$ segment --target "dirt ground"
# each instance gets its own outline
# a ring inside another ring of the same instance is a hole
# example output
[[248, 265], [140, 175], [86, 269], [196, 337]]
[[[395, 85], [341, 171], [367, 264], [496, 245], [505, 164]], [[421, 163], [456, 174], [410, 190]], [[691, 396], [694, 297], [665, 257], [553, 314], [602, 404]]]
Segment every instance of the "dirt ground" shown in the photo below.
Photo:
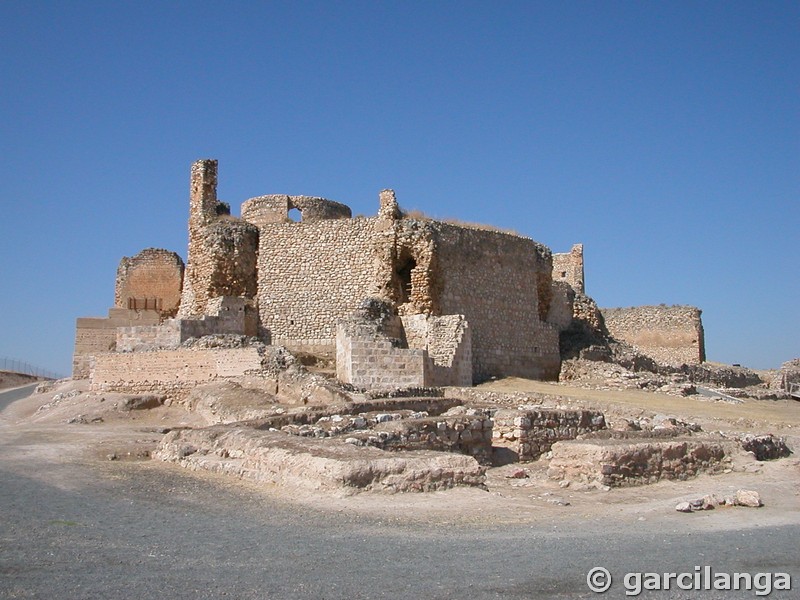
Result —
[[[364, 493], [343, 497], [303, 492], [207, 473], [193, 473], [197, 477], [244, 488], [286, 503], [296, 503], [319, 511], [358, 514], [391, 522], [420, 522], [435, 525], [459, 524], [490, 527], [495, 524], [551, 524], [553, 528], [572, 528], [576, 522], [606, 526], [618, 522], [650, 529], [691, 527], [714, 530], [800, 523], [800, 455], [761, 463], [743, 451], [732, 456], [725, 474], [700, 476], [687, 481], [663, 481], [652, 485], [605, 490], [564, 487], [546, 477], [546, 460], [488, 469], [487, 490], [460, 488], [440, 492], [387, 495]], [[89, 392], [86, 381], [64, 381], [46, 393], [34, 395], [14, 403], [0, 414], [0, 433], [7, 459], [24, 460], [34, 454], [60, 462], [80, 462], [99, 477], [120, 477], [132, 469], [177, 470], [181, 467], [148, 459], [166, 428], [206, 426], [204, 419], [178, 406], [131, 410], [119, 394]], [[800, 449], [800, 402], [788, 400], [748, 400], [735, 404], [640, 391], [596, 391], [566, 385], [509, 378], [480, 386], [484, 390], [500, 392], [537, 392], [560, 396], [559, 405], [603, 410], [612, 424], [617, 419], [667, 414], [701, 425], [706, 432], [772, 434], [783, 437], [791, 449]], [[675, 504], [709, 494], [730, 495], [740, 488], [758, 491], [764, 504], [762, 508], [726, 507], [690, 514], [676, 513]], [[526, 478], [510, 478], [518, 469], [524, 469]]]

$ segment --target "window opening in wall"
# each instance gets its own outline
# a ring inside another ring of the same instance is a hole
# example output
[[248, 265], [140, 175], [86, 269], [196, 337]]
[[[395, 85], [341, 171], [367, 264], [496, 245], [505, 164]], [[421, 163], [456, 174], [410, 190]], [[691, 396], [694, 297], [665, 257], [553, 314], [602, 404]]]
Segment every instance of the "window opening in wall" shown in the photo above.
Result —
[[561, 271], [561, 278], [566, 278], [567, 276], [567, 272], [565, 271]]
[[292, 222], [302, 222], [302, 214], [300, 210], [296, 208], [291, 208], [288, 212], [288, 220]]
[[410, 257], [403, 261], [402, 261], [396, 271], [400, 284], [400, 305], [409, 302], [411, 296], [412, 288], [411, 272], [416, 266], [416, 261]]

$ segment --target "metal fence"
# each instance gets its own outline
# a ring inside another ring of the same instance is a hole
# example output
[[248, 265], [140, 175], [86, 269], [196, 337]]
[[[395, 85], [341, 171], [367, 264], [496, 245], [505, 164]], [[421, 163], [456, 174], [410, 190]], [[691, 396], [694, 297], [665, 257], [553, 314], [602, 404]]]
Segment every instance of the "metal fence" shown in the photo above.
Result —
[[8, 358], [0, 358], [0, 371], [4, 371], [25, 374], [46, 379], [61, 379], [63, 375], [44, 369], [32, 365], [21, 360]]

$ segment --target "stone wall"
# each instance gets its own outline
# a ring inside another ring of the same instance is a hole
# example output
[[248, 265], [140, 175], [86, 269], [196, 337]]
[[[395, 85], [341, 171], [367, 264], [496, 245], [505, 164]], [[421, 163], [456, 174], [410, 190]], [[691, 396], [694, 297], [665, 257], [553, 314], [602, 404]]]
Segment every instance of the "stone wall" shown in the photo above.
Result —
[[311, 346], [327, 346], [333, 350], [336, 334], [336, 323], [354, 312], [362, 299], [373, 294], [375, 287], [375, 258], [373, 252], [373, 235], [376, 224], [376, 219], [348, 219], [326, 220], [309, 223], [275, 223], [261, 228], [258, 266], [259, 278], [258, 302], [261, 326], [268, 334], [271, 343], [295, 349]]
[[543, 409], [532, 410], [500, 409], [494, 415], [494, 446], [510, 449], [515, 455], [515, 459], [522, 462], [535, 460], [550, 450], [553, 444], [559, 441], [575, 439], [577, 436], [604, 429], [606, 425], [603, 413], [596, 411]]
[[184, 264], [180, 256], [175, 253], [162, 249], [148, 248], [131, 257], [122, 257], [117, 272], [115, 288], [115, 307], [127, 309], [155, 309], [163, 316], [174, 316], [179, 308], [184, 270]]
[[221, 297], [209, 300], [207, 307], [209, 314], [199, 319], [170, 319], [159, 325], [124, 327], [117, 328], [116, 351], [121, 352], [146, 351], [151, 350], [176, 348], [188, 339], [220, 334], [228, 334], [254, 336], [257, 334], [257, 317], [251, 301], [238, 297]]
[[239, 376], [250, 370], [260, 370], [262, 357], [256, 347], [227, 349], [182, 349], [141, 352], [99, 354], [95, 356], [89, 379], [93, 389], [131, 393], [157, 392], [176, 399], [200, 383]]
[[643, 306], [627, 308], [605, 308], [601, 310], [605, 325], [612, 337], [632, 345], [642, 353], [661, 363], [670, 365], [697, 364], [705, 362], [704, 336], [700, 309], [689, 306], [661, 306]]
[[462, 314], [470, 324], [472, 336], [473, 378], [478, 382], [492, 376], [516, 376], [540, 379], [557, 379], [560, 365], [558, 328], [544, 321], [549, 309], [551, 297], [550, 283], [551, 261], [549, 250], [530, 239], [510, 234], [437, 223], [433, 226], [436, 261], [435, 269], [440, 314]]
[[330, 219], [348, 219], [352, 216], [350, 208], [343, 204], [322, 198], [307, 196], [265, 195], [249, 199], [243, 203], [241, 209], [242, 218], [250, 223], [260, 227], [272, 223], [283, 223], [291, 221], [290, 210], [297, 209], [300, 214], [300, 221], [307, 223]]
[[76, 332], [73, 359], [73, 368], [72, 377], [76, 379], [86, 379], [89, 375], [91, 362], [94, 355], [102, 353], [113, 352], [116, 348], [118, 327], [130, 327], [136, 325], [154, 325], [159, 323], [161, 316], [156, 310], [130, 310], [122, 308], [113, 308], [108, 311], [108, 318], [83, 317], [76, 320]]
[[257, 285], [256, 272], [258, 245], [258, 228], [250, 223], [230, 216], [228, 205], [217, 201], [217, 160], [200, 160], [192, 164], [190, 186], [189, 247], [181, 300], [178, 316], [182, 318], [196, 318], [208, 313], [207, 304], [211, 299], [222, 296], [237, 296], [250, 299], [255, 298]]
[[396, 347], [389, 338], [343, 321], [338, 327], [336, 342], [336, 368], [337, 378], [343, 383], [351, 384], [357, 388], [373, 390], [380, 389], [425, 387], [425, 372], [426, 354], [425, 350]]
[[394, 197], [389, 190], [381, 195], [383, 217], [323, 220], [308, 223], [260, 222], [258, 303], [261, 327], [270, 341], [294, 349], [333, 347], [336, 323], [353, 312], [364, 297], [378, 295], [391, 299], [401, 315], [462, 315], [470, 325], [473, 378], [480, 380], [497, 374], [556, 379], [560, 365], [557, 327], [545, 322], [551, 299], [550, 276], [552, 268], [549, 250], [526, 237], [429, 221], [391, 220]]
[[425, 386], [472, 386], [472, 355], [471, 334], [469, 325], [463, 315], [454, 315], [432, 316], [419, 314], [401, 317], [403, 332], [409, 348], [422, 349], [426, 351]]
[[583, 244], [575, 244], [569, 253], [553, 253], [553, 281], [563, 281], [569, 284], [576, 292], [585, 293]]
[[694, 438], [690, 439], [644, 440], [618, 439], [562, 441], [552, 446], [553, 457], [549, 464], [548, 475], [554, 479], [587, 483], [597, 482], [611, 487], [638, 485], [657, 482], [662, 479], [683, 480], [703, 472], [714, 472], [722, 469], [721, 463], [725, 456], [724, 448], [719, 442]]

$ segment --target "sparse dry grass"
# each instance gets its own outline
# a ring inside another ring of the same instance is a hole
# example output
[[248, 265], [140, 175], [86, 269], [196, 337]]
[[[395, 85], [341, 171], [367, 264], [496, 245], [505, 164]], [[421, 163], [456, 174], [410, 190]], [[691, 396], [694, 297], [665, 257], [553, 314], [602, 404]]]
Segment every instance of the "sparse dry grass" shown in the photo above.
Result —
[[455, 218], [439, 218], [433, 217], [420, 210], [416, 209], [407, 210], [401, 209], [402, 218], [424, 221], [436, 221], [467, 228], [480, 230], [497, 232], [520, 237], [529, 237], [513, 229], [506, 229], [488, 224], [476, 223], [465, 221]]

